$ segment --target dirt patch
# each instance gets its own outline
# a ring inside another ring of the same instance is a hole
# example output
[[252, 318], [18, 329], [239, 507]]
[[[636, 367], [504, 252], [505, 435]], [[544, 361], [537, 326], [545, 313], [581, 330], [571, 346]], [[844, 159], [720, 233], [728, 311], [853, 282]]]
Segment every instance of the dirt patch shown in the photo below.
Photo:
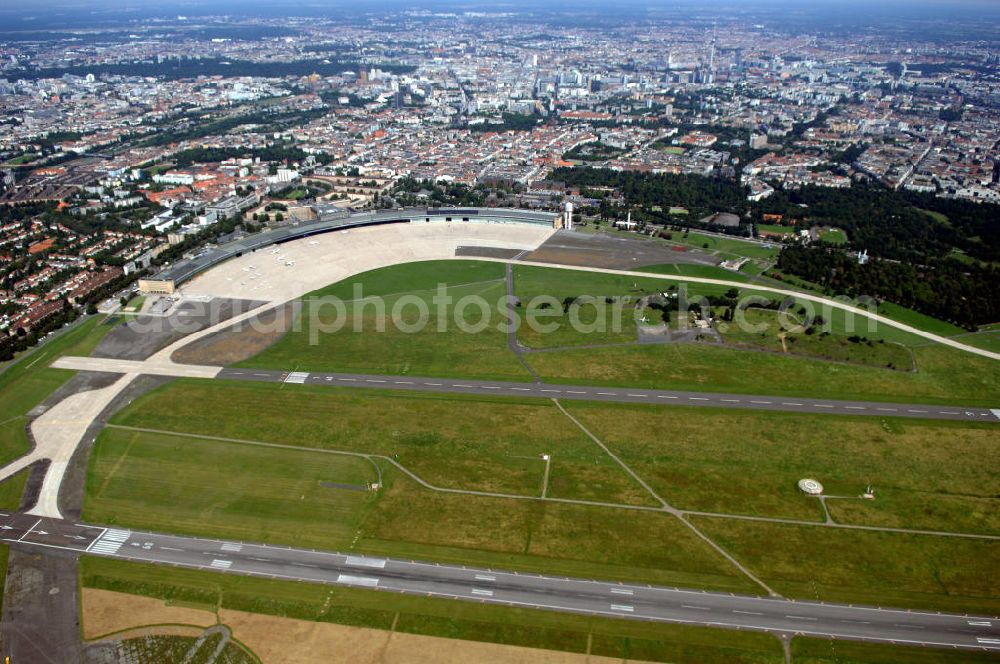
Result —
[[455, 251], [455, 255], [459, 257], [484, 257], [508, 259], [513, 258], [525, 252], [524, 250], [493, 247], [459, 246]]
[[668, 245], [654, 241], [601, 235], [591, 235], [561, 231], [552, 236], [537, 249], [523, 256], [522, 260], [559, 264], [615, 269], [634, 269], [644, 266], [662, 264], [694, 264], [715, 265], [718, 260], [696, 251], [674, 251]]
[[263, 301], [216, 298], [208, 300], [193, 300], [180, 302], [165, 315], [141, 315], [124, 319], [109, 332], [91, 354], [94, 357], [136, 360], [144, 360], [160, 349], [188, 335], [214, 325], [263, 305]]
[[434, 637], [261, 615], [237, 611], [221, 610], [221, 621], [232, 628], [234, 637], [246, 645], [266, 664], [311, 664], [318, 661], [318, 653], [325, 664], [467, 664], [471, 662], [490, 662], [494, 664], [619, 664], [622, 660], [521, 647]]
[[[84, 588], [82, 592], [82, 608], [81, 613], [84, 639], [91, 639], [123, 630], [149, 625], [172, 624], [197, 625], [204, 628], [216, 624], [216, 616], [209, 611], [177, 606], [171, 606], [162, 600], [100, 589]], [[166, 628], [155, 628], [156, 634], [167, 633]], [[182, 635], [199, 635], [201, 630]]]
[[[318, 661], [330, 664], [466, 664], [470, 662], [490, 662], [494, 664], [621, 664], [622, 660], [581, 654], [419, 635], [295, 619], [222, 609], [219, 613], [219, 622], [229, 627], [234, 638], [256, 654], [264, 664], [313, 664]], [[162, 600], [85, 587], [82, 592], [83, 638], [90, 639], [117, 632], [115, 640], [155, 634], [197, 636], [202, 628], [216, 624], [216, 616], [209, 611], [168, 605]], [[144, 626], [171, 623], [201, 627], [148, 627]]]
[[282, 338], [292, 325], [301, 308], [301, 302], [293, 301], [281, 306], [268, 309], [249, 319], [237, 323], [193, 342], [174, 352], [170, 359], [178, 363], [223, 366], [242, 361], [258, 354]]

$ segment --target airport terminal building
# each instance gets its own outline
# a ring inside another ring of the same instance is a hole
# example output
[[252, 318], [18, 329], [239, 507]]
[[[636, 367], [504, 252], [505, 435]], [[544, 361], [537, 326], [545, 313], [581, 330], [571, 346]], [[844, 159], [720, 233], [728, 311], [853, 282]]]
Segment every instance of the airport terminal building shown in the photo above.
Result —
[[316, 221], [295, 223], [275, 229], [271, 229], [216, 247], [205, 249], [195, 255], [168, 266], [150, 278], [139, 280], [139, 290], [145, 293], [171, 294], [181, 284], [223, 261], [273, 245], [340, 230], [369, 226], [408, 223], [476, 223], [529, 225], [550, 228], [558, 227], [561, 219], [559, 214], [518, 209], [500, 208], [403, 208], [403, 209], [356, 212], [340, 210], [318, 210], [319, 215]]

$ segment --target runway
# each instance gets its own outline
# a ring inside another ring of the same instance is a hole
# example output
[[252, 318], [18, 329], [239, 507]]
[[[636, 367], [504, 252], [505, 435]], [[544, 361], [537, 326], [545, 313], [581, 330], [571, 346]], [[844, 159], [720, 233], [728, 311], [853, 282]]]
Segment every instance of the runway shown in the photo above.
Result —
[[883, 416], [992, 422], [1000, 424], [1000, 409], [950, 407], [946, 406], [831, 400], [702, 392], [653, 390], [640, 388], [617, 388], [541, 383], [527, 383], [399, 376], [312, 372], [289, 372], [255, 369], [222, 369], [216, 377], [222, 379], [347, 387], [519, 397], [535, 397], [598, 401], [795, 412], [800, 413]]
[[562, 399], [789, 412], [815, 414], [866, 415], [1000, 423], [1000, 409], [969, 407], [834, 400], [792, 397], [646, 389], [518, 382], [320, 372], [295, 372], [261, 369], [237, 369], [163, 362], [144, 362], [88, 357], [62, 357], [53, 362], [52, 367], [85, 371], [165, 375], [194, 378], [213, 378], [278, 383], [497, 396], [555, 398]]
[[366, 556], [143, 532], [14, 514], [0, 514], [0, 540], [29, 549], [56, 549], [106, 557], [263, 577], [367, 588], [376, 590], [646, 621], [688, 624], [890, 643], [1000, 651], [1000, 618], [945, 614], [745, 596], [633, 584], [625, 584]]

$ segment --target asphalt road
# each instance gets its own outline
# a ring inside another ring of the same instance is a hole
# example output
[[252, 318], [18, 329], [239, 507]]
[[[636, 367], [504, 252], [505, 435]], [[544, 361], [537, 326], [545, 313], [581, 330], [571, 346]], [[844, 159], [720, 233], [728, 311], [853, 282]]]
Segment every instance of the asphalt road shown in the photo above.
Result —
[[921, 404], [917, 405], [856, 401], [842, 401], [821, 399], [699, 392], [654, 390], [639, 388], [619, 388], [536, 383], [522, 383], [457, 379], [336, 373], [294, 372], [258, 369], [227, 369], [220, 370], [216, 377], [225, 379], [398, 390], [569, 399], [599, 401], [678, 405], [797, 412], [802, 413], [883, 416], [992, 422], [1000, 424], [1000, 409], [970, 408]]
[[0, 538], [19, 548], [52, 548], [115, 558], [248, 575], [342, 585], [499, 604], [641, 620], [691, 624], [892, 643], [1000, 651], [1000, 617], [980, 617], [775, 599], [640, 585], [621, 584], [354, 555], [114, 529], [50, 519], [39, 519], [23, 514], [0, 514]]

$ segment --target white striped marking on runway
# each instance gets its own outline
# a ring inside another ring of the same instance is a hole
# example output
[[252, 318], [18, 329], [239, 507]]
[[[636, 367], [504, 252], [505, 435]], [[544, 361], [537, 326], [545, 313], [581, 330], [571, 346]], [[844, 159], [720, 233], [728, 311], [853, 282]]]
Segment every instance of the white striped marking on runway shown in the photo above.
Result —
[[99, 553], [111, 555], [115, 554], [128, 539], [131, 535], [131, 531], [127, 530], [113, 529], [108, 529], [96, 540], [92, 544], [86, 551], [93, 553]]
[[337, 581], [338, 583], [368, 587], [376, 587], [379, 582], [379, 578], [339, 574]]
[[494, 591], [486, 589], [473, 588], [471, 592], [474, 595], [487, 597], [491, 597], [494, 595]]
[[345, 561], [347, 565], [383, 569], [386, 564], [386, 559], [372, 558], [361, 556], [347, 556]]
[[223, 559], [212, 559], [214, 560], [210, 563], [210, 567], [218, 569], [229, 569], [232, 565], [232, 561]]

